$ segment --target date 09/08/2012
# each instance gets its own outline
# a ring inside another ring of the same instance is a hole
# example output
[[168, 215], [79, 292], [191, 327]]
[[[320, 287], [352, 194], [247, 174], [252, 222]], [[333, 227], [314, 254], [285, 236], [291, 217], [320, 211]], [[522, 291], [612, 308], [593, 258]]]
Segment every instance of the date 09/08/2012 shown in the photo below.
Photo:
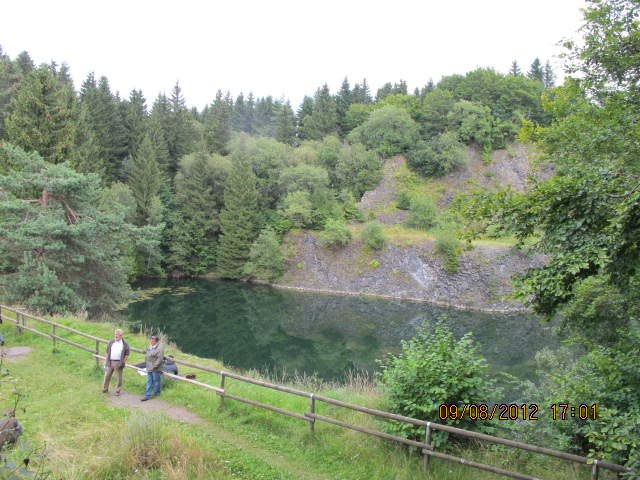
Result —
[[[538, 420], [538, 416], [541, 412], [540, 407], [536, 404], [498, 404], [492, 405], [480, 404], [447, 405], [442, 403], [439, 408], [439, 416], [440, 420], [460, 420], [464, 419], [475, 420], [493, 420], [494, 418], [498, 420]], [[597, 418], [597, 404], [589, 405], [583, 404], [575, 406], [564, 404], [554, 404], [548, 407], [550, 411], [552, 420], [568, 420], [573, 418], [583, 420], [591, 419], [594, 420]]]

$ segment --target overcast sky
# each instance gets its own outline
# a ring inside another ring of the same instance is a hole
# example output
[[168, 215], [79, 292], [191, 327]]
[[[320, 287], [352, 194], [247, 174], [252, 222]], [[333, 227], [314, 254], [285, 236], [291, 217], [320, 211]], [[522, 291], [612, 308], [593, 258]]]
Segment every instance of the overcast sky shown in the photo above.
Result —
[[535, 58], [550, 61], [561, 76], [560, 61], [555, 57], [564, 50], [556, 44], [564, 38], [578, 38], [585, 0], [398, 0], [383, 2], [356, 0], [226, 0], [184, 0], [179, 2], [160, 0], [113, 0], [102, 2], [82, 0], [6, 0], [2, 5], [0, 23], [0, 46], [12, 59], [26, 49], [35, 63], [67, 62], [77, 90], [89, 72], [108, 77], [111, 88], [127, 98], [132, 89], [142, 89], [150, 107], [160, 91], [169, 94], [178, 80], [188, 105], [201, 109], [213, 100], [217, 90], [230, 91], [233, 99], [240, 93], [289, 99], [296, 110], [305, 95], [311, 95], [325, 83], [336, 93], [346, 75], [352, 86], [366, 78], [373, 95], [383, 83], [405, 80], [411, 90], [424, 86], [431, 77], [436, 83], [443, 75], [464, 74], [478, 67], [492, 67], [505, 74], [515, 59], [525, 73]]

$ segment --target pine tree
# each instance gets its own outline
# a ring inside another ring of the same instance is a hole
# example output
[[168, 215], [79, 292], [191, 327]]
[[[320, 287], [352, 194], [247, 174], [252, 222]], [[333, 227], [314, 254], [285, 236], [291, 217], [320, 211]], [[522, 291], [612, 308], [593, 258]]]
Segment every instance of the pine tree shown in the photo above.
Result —
[[392, 94], [393, 90], [393, 86], [390, 82], [386, 82], [384, 85], [377, 90], [376, 99], [378, 102], [385, 99], [388, 95]]
[[233, 104], [233, 110], [231, 118], [231, 127], [233, 131], [244, 132], [250, 134], [253, 132], [253, 108], [254, 106], [244, 99], [244, 95], [240, 93]]
[[8, 139], [5, 123], [5, 119], [9, 114], [9, 108], [16, 95], [20, 83], [23, 79], [17, 66], [8, 56], [2, 54], [0, 57], [0, 141]]
[[313, 98], [305, 95], [296, 115], [297, 119], [298, 133], [298, 137], [303, 140], [307, 139], [306, 134], [305, 126], [308, 120], [313, 113], [314, 109], [314, 103]]
[[240, 150], [233, 155], [233, 164], [224, 192], [224, 199], [225, 205], [220, 214], [220, 228], [221, 232], [217, 254], [217, 271], [221, 277], [235, 279], [243, 277], [243, 268], [250, 257], [251, 245], [256, 238], [259, 230], [257, 215], [258, 204], [255, 175], [251, 169], [246, 152]]
[[547, 59], [544, 69], [543, 81], [545, 88], [551, 88], [555, 86], [555, 78], [556, 78], [551, 65], [549, 61]]
[[169, 148], [167, 138], [170, 128], [170, 108], [169, 101], [165, 94], [161, 92], [154, 101], [149, 119], [149, 131], [151, 140], [157, 160], [163, 172], [172, 177], [170, 163]]
[[37, 152], [50, 163], [60, 163], [70, 158], [74, 133], [75, 93], [67, 84], [61, 84], [56, 78], [53, 71], [48, 66], [42, 66], [30, 73], [21, 84], [14, 101], [12, 111], [6, 121], [7, 137], [10, 142], [21, 147], [28, 152]]
[[137, 156], [134, 160], [132, 169], [130, 173], [129, 185], [136, 203], [136, 223], [138, 226], [149, 225], [158, 225], [162, 220], [162, 207], [159, 196], [161, 185], [161, 174], [159, 166], [155, 156], [149, 135], [146, 135], [141, 145]]
[[276, 123], [275, 121], [277, 108], [276, 104], [271, 96], [266, 96], [268, 97], [260, 98], [256, 103], [254, 117], [254, 131], [258, 136], [275, 137]]
[[185, 155], [195, 151], [199, 138], [193, 124], [193, 120], [190, 112], [186, 106], [186, 102], [183, 96], [178, 81], [173, 87], [169, 103], [168, 117], [166, 120], [166, 129], [164, 133], [169, 155], [169, 162], [168, 169], [171, 179], [175, 175], [180, 158]]
[[328, 86], [324, 83], [323, 87], [318, 89], [314, 96], [314, 104], [313, 113], [305, 119], [304, 126], [304, 138], [314, 140], [320, 140], [326, 136], [336, 134], [338, 126], [337, 120], [338, 120], [335, 100], [331, 94]]
[[15, 60], [15, 64], [22, 77], [24, 78], [36, 69], [35, 65], [27, 51], [23, 51], [17, 56]]
[[[82, 171], [89, 172], [101, 172], [104, 181], [109, 183], [117, 179], [123, 161], [126, 156], [126, 138], [119, 98], [111, 93], [108, 80], [104, 75], [96, 82], [94, 74], [90, 73], [81, 86], [79, 109], [79, 124], [80, 133], [74, 138], [75, 146], [79, 155], [83, 155], [83, 158], [74, 158], [74, 164], [83, 165]], [[92, 158], [85, 153], [96, 150], [96, 155]], [[90, 141], [91, 145], [83, 145], [84, 141]]]
[[509, 71], [509, 75], [514, 76], [518, 76], [522, 75], [522, 73], [519, 66], [517, 61], [515, 60], [512, 61], [511, 67]]
[[133, 89], [131, 92], [128, 101], [124, 102], [124, 119], [126, 151], [127, 156], [136, 157], [138, 153], [138, 149], [148, 132], [149, 126], [149, 116], [145, 98], [142, 91]]
[[55, 165], [45, 161], [36, 153], [28, 154], [16, 147], [5, 145], [4, 150], [17, 168], [0, 177], [0, 188], [4, 193], [0, 199], [0, 216], [4, 222], [0, 233], [0, 255], [2, 259], [0, 280], [5, 295], [10, 301], [20, 303], [34, 310], [49, 313], [76, 311], [85, 308], [91, 316], [113, 312], [119, 302], [126, 300], [130, 289], [127, 283], [127, 272], [122, 248], [132, 242], [141, 233], [124, 225], [124, 212], [117, 210], [100, 210], [97, 202], [100, 191], [100, 179], [96, 174], [83, 175], [63, 164]]
[[356, 84], [353, 89], [352, 94], [352, 103], [359, 103], [368, 104], [374, 102], [371, 96], [369, 87], [365, 78], [361, 84]]
[[276, 140], [289, 145], [294, 145], [296, 142], [296, 122], [294, 113], [289, 101], [287, 101], [280, 104], [278, 109], [276, 121]]
[[179, 209], [179, 218], [174, 223], [171, 234], [172, 239], [170, 245], [171, 252], [170, 261], [171, 268], [190, 274], [201, 274], [213, 269], [215, 261], [215, 250], [220, 227], [219, 212], [223, 205], [224, 186], [231, 167], [228, 157], [217, 155], [210, 155], [203, 151], [199, 151], [182, 158], [175, 180], [176, 197]]
[[234, 106], [229, 91], [224, 96], [222, 91], [218, 90], [215, 98], [212, 104], [204, 114], [204, 126], [205, 124], [204, 138], [207, 149], [210, 153], [216, 153], [224, 155], [228, 153], [227, 145], [230, 139], [231, 133], [231, 125]]
[[527, 75], [528, 78], [538, 81], [543, 84], [544, 80], [544, 71], [540, 59], [536, 58], [531, 65], [530, 69]]
[[345, 77], [342, 83], [339, 91], [336, 97], [336, 106], [338, 129], [338, 133], [341, 138], [344, 138], [348, 132], [345, 120], [349, 108], [353, 101], [352, 98], [353, 96], [351, 91], [349, 82], [347, 77]]

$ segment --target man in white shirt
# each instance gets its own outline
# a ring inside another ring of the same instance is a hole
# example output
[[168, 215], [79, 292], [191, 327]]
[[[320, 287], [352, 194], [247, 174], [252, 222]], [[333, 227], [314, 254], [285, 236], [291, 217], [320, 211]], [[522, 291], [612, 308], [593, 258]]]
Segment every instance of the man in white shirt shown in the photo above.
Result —
[[104, 365], [105, 371], [102, 393], [108, 393], [109, 384], [113, 373], [115, 371], [117, 380], [115, 394], [117, 397], [121, 393], [123, 373], [126, 361], [130, 353], [130, 349], [128, 344], [123, 338], [123, 331], [120, 329], [116, 329], [114, 335], [114, 339], [108, 342]]

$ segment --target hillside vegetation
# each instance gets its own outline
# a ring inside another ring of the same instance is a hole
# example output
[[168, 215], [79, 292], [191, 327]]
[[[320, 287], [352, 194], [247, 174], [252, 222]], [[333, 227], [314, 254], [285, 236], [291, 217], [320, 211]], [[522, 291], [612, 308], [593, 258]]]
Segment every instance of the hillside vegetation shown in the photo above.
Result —
[[[437, 199], [439, 215], [444, 215], [456, 196], [474, 189], [492, 190], [509, 185], [516, 191], [524, 191], [527, 184], [527, 177], [535, 172], [531, 164], [536, 154], [530, 146], [514, 143], [507, 148], [493, 152], [489, 162], [485, 160], [477, 149], [468, 150], [469, 159], [465, 165], [446, 175], [427, 181], [421, 180], [407, 168], [405, 157], [399, 156], [386, 161], [383, 168], [383, 177], [378, 187], [365, 193], [358, 206], [362, 218], [375, 218], [387, 243], [380, 248], [372, 248], [367, 244], [362, 231], [367, 223], [352, 220], [348, 227], [352, 237], [347, 244], [338, 248], [323, 245], [320, 236], [307, 231], [293, 231], [283, 237], [287, 254], [287, 268], [276, 284], [291, 288], [383, 296], [416, 300], [457, 307], [482, 310], [509, 311], [525, 308], [523, 303], [506, 299], [512, 292], [512, 276], [528, 268], [540, 265], [544, 258], [534, 252], [525, 253], [513, 248], [514, 239], [498, 239], [475, 242], [470, 249], [463, 249], [461, 242], [456, 244], [457, 269], [455, 273], [447, 270], [447, 256], [436, 251], [436, 236], [441, 234], [437, 227], [424, 231], [408, 228], [406, 224], [409, 211], [398, 208], [398, 200], [401, 193], [429, 195]], [[540, 172], [539, 178], [548, 177], [549, 171]]]

